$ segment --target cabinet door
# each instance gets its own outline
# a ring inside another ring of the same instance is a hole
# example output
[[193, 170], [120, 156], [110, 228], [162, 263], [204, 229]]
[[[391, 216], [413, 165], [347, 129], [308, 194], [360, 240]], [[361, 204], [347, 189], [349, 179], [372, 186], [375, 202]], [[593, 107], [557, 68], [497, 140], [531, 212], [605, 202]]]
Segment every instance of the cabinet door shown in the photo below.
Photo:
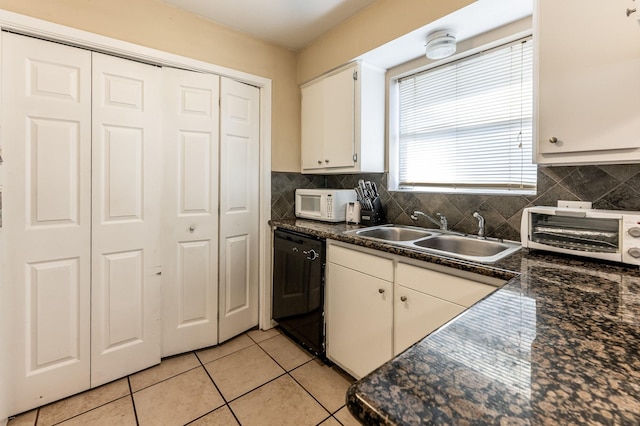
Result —
[[323, 91], [323, 82], [320, 81], [302, 88], [301, 93], [302, 98], [301, 109], [301, 161], [303, 170], [310, 170], [324, 168], [323, 148], [325, 127], [324, 120]]
[[[537, 0], [534, 16], [536, 33], [534, 37], [537, 51], [537, 92], [538, 98], [537, 115], [537, 162], [541, 163], [625, 161], [640, 160], [638, 141], [640, 130], [640, 34], [636, 15], [625, 16], [625, 4], [621, 2], [569, 0]], [[567, 155], [576, 152], [584, 153], [579, 156]], [[557, 142], [551, 143], [551, 138], [557, 138]]]
[[93, 53], [92, 148], [92, 316], [91, 386], [97, 386], [160, 362], [160, 210], [162, 144], [158, 122], [161, 112], [161, 68], [101, 54]]
[[11, 353], [10, 386], [13, 403], [10, 413], [19, 413], [87, 389], [90, 385], [90, 334], [91, 154], [91, 53], [81, 49], [2, 32], [2, 99], [5, 182], [3, 197], [3, 225], [6, 241], [5, 276], [1, 285], [8, 285], [11, 326], [11, 344], [1, 350]]
[[391, 283], [334, 263], [328, 263], [326, 291], [326, 323], [327, 357], [357, 378], [361, 378], [392, 358], [392, 324], [393, 316], [392, 295], [393, 287]]
[[218, 158], [219, 76], [169, 68], [163, 68], [164, 99], [164, 157], [163, 222], [162, 243], [163, 249], [162, 302], [162, 356], [167, 356], [217, 344], [217, 298], [218, 287], [217, 270], [218, 248]]
[[465, 310], [465, 307], [417, 291], [403, 286], [398, 286], [394, 297], [395, 301], [394, 318], [394, 356], [400, 353]]
[[324, 166], [328, 168], [349, 167], [354, 167], [355, 107], [355, 86], [354, 73], [357, 68], [355, 66], [323, 79], [324, 142], [323, 146]]

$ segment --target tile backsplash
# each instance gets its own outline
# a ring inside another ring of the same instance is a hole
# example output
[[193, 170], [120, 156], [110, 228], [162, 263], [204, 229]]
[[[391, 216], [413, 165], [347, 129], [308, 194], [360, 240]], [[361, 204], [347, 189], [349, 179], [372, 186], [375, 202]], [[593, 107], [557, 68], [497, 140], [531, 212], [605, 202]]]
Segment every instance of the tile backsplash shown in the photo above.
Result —
[[452, 229], [460, 232], [477, 233], [477, 220], [472, 217], [474, 211], [478, 211], [485, 217], [487, 236], [515, 240], [520, 240], [520, 221], [523, 209], [533, 205], [554, 206], [558, 200], [591, 201], [595, 209], [640, 210], [640, 164], [622, 165], [539, 167], [537, 194], [528, 196], [513, 195], [507, 196], [401, 192], [387, 190], [387, 174], [329, 175], [305, 175], [298, 173], [272, 172], [272, 219], [294, 218], [294, 193], [296, 188], [355, 188], [358, 179], [369, 180], [377, 184], [389, 223], [431, 227], [435, 226], [424, 219], [415, 222], [409, 217], [414, 210], [419, 210], [432, 214], [438, 212], [446, 216]]

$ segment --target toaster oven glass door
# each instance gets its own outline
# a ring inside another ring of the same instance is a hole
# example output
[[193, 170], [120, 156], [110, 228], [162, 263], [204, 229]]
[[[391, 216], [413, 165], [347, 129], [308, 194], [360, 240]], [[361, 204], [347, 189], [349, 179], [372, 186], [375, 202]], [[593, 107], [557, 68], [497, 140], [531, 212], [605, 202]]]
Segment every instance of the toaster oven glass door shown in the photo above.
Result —
[[531, 241], [549, 246], [586, 252], [611, 253], [620, 253], [620, 219], [616, 218], [606, 219], [600, 218], [578, 217], [561, 216], [538, 213], [530, 213], [531, 225]]

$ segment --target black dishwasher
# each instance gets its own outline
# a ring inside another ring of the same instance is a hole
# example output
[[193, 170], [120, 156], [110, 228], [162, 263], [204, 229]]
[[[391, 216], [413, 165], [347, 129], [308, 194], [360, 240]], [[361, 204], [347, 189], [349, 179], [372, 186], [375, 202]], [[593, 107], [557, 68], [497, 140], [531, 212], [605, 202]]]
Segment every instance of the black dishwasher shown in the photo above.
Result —
[[324, 280], [325, 258], [325, 240], [291, 231], [276, 229], [274, 238], [272, 317], [280, 325], [282, 329], [314, 354], [324, 357], [325, 352], [324, 337]]

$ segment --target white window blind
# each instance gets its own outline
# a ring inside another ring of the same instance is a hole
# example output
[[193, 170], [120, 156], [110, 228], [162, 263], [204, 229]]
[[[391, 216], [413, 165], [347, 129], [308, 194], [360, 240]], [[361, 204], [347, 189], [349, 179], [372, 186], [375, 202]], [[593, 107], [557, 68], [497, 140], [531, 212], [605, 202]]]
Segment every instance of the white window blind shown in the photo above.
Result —
[[398, 180], [400, 188], [407, 188], [475, 192], [532, 192], [536, 186], [536, 167], [532, 162], [532, 39], [528, 38], [404, 78], [399, 81], [399, 149]]

